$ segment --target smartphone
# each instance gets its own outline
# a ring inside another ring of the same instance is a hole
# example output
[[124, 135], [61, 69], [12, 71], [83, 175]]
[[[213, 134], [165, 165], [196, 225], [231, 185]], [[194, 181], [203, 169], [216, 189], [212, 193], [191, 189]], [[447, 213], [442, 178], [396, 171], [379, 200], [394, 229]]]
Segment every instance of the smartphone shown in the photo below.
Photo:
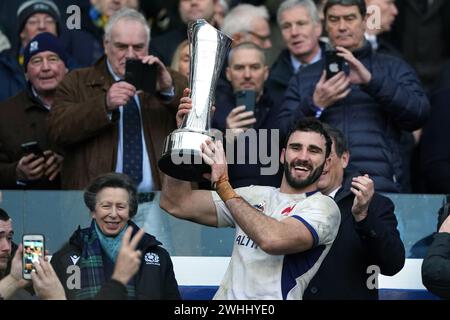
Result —
[[142, 63], [142, 61], [138, 59], [126, 59], [125, 81], [135, 86], [137, 90], [141, 90], [150, 94], [154, 95], [156, 91], [156, 68], [156, 64], [151, 65]]
[[253, 111], [255, 110], [256, 98], [256, 92], [253, 90], [241, 90], [236, 92], [235, 91], [236, 102], [236, 106], [238, 106], [245, 105], [246, 109], [246, 111]]
[[341, 57], [337, 55], [337, 51], [333, 50], [329, 50], [325, 52], [325, 61], [326, 75], [326, 79], [330, 79], [331, 78], [341, 71], [343, 71], [344, 59]]
[[38, 143], [39, 142], [33, 141], [25, 143], [24, 142], [21, 146], [22, 150], [25, 155], [28, 155], [32, 153], [36, 155], [37, 158], [44, 157], [44, 154]]
[[45, 252], [45, 243], [43, 235], [35, 234], [27, 234], [23, 236], [22, 242], [23, 254], [23, 260], [22, 262], [23, 266], [22, 270], [23, 278], [28, 280], [31, 279], [31, 274], [34, 269], [33, 263], [38, 261], [41, 256], [43, 259]]

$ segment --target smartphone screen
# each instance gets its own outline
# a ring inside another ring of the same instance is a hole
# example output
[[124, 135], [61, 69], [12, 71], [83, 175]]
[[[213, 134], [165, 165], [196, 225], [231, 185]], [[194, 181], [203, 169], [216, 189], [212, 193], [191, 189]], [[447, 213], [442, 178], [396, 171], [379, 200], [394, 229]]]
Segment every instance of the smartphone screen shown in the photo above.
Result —
[[34, 268], [32, 264], [38, 261], [39, 257], [44, 257], [44, 235], [24, 235], [22, 243], [23, 249], [23, 279], [31, 279], [31, 273]]
[[245, 105], [246, 109], [246, 111], [254, 111], [256, 102], [256, 92], [253, 90], [243, 90], [235, 92], [236, 100], [236, 106], [238, 106]]
[[126, 62], [125, 81], [135, 86], [137, 90], [141, 90], [150, 94], [154, 94], [156, 91], [156, 65], [151, 65], [142, 63], [141, 60], [135, 59], [127, 59]]
[[338, 73], [343, 70], [343, 62], [344, 62], [343, 58], [338, 56], [336, 51], [332, 50], [329, 51], [326, 51], [325, 56], [325, 57], [326, 79], [330, 79]]

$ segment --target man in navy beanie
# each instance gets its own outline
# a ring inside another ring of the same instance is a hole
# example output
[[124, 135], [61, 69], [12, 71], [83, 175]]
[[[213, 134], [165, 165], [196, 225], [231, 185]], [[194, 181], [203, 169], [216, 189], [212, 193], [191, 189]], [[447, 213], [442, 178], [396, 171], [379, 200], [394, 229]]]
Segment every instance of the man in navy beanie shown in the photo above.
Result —
[[24, 49], [24, 65], [25, 71], [27, 71], [29, 62], [34, 56], [38, 54], [46, 51], [50, 51], [58, 56], [60, 60], [62, 60], [66, 68], [68, 63], [67, 61], [68, 57], [59, 39], [50, 33], [46, 32], [39, 34], [32, 39]]
[[[60, 183], [59, 174], [63, 157], [57, 153], [47, 137], [46, 128], [47, 115], [52, 107], [55, 93], [57, 87], [67, 73], [67, 57], [58, 38], [50, 33], [46, 32], [39, 34], [32, 39], [24, 49], [25, 74], [27, 79], [28, 86], [17, 95], [0, 104], [0, 189], [60, 189]], [[25, 153], [22, 149], [21, 145], [35, 140], [43, 151], [43, 155]]]
[[[0, 88], [0, 103], [13, 96], [26, 87], [26, 81], [23, 73], [24, 57], [24, 49], [31, 39], [40, 33], [49, 32], [57, 36], [59, 35], [60, 11], [54, 2], [49, 0], [29, 0], [17, 5], [1, 5], [0, 10], [11, 9], [17, 13], [8, 19], [11, 25], [10, 32], [15, 29], [15, 37], [10, 34], [11, 48], [0, 53], [0, 81], [3, 85]], [[79, 65], [73, 58], [69, 58], [69, 69], [71, 70], [79, 66]], [[6, 19], [4, 12], [2, 12], [4, 21]], [[8, 3], [16, 3], [9, 0]], [[65, 49], [68, 46], [64, 45]]]

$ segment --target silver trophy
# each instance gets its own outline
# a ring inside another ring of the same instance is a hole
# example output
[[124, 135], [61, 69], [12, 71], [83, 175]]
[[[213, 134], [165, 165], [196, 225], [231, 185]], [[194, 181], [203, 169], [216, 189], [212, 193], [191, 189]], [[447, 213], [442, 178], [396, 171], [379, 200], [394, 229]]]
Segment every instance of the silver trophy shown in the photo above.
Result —
[[203, 18], [189, 23], [188, 32], [190, 55], [190, 73], [189, 78], [190, 96], [192, 100], [193, 108], [185, 117], [180, 128], [174, 131], [166, 138], [162, 155], [158, 163], [160, 170], [168, 175], [181, 180], [190, 181], [203, 181], [202, 174], [210, 171], [210, 167], [204, 163], [200, 156], [201, 144], [208, 140], [215, 140], [210, 132], [211, 122], [211, 108], [214, 101], [214, 97], [217, 81], [232, 40], [227, 36], [207, 23]]

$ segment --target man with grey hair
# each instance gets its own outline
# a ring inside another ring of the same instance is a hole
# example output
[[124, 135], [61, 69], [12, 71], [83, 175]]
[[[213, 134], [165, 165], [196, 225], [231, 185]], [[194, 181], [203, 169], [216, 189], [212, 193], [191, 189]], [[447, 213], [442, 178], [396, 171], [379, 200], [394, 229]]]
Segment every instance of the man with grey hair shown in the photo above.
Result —
[[[105, 28], [104, 48], [106, 54], [92, 67], [76, 70], [68, 75], [60, 85], [56, 93], [55, 102], [49, 116], [49, 135], [66, 153], [68, 160], [62, 168], [62, 189], [84, 189], [91, 180], [101, 174], [111, 172], [121, 172], [130, 176], [137, 184], [141, 203], [156, 203], [158, 197], [151, 191], [160, 189], [161, 185], [160, 173], [157, 166], [157, 161], [162, 151], [165, 137], [177, 127], [174, 118], [182, 91], [187, 85], [184, 77], [177, 73], [169, 71], [157, 57], [148, 54], [150, 31], [143, 15], [133, 9], [124, 8], [111, 17]], [[153, 65], [156, 70], [156, 94], [151, 94], [139, 90], [133, 85], [124, 81], [126, 61], [130, 59], [140, 60], [144, 64]]]
[[252, 42], [264, 49], [268, 49], [272, 47], [272, 43], [270, 37], [271, 36], [269, 24], [269, 15], [266, 7], [262, 6], [256, 6], [249, 4], [242, 4], [233, 8], [225, 17], [221, 30], [233, 39], [233, 47], [243, 42]]
[[53, 1], [45, 0], [30, 0], [23, 3], [17, 10], [17, 24], [19, 33], [20, 43], [19, 53], [17, 52], [20, 65], [23, 65], [23, 50], [33, 37], [34, 38], [38, 33], [49, 32], [56, 36], [59, 34], [60, 14], [58, 7]]
[[313, 1], [309, 0], [286, 0], [280, 6], [277, 12], [277, 20], [286, 48], [280, 54], [273, 64], [270, 71], [270, 75], [266, 85], [277, 105], [281, 103], [285, 92], [292, 76], [300, 70], [308, 65], [316, 62], [320, 60], [325, 50], [321, 50], [324, 45], [319, 42], [322, 31], [322, 27], [318, 11]]
[[217, 29], [221, 29], [222, 24], [225, 17], [228, 14], [229, 10], [229, 5], [227, 1], [228, 0], [218, 0], [215, 5], [214, 10], [213, 20], [213, 24]]
[[[272, 47], [272, 43], [270, 38], [271, 34], [269, 23], [269, 15], [265, 6], [256, 6], [249, 4], [240, 4], [231, 10], [224, 19], [221, 31], [233, 39], [232, 46], [233, 48], [239, 46], [241, 43], [250, 42], [256, 45], [262, 49], [268, 49]], [[228, 60], [226, 60], [222, 69], [220, 77], [217, 85], [216, 92], [225, 95], [233, 95], [233, 89], [231, 84], [226, 75], [226, 71], [228, 64]]]
[[187, 27], [189, 23], [198, 19], [204, 19], [211, 24], [213, 24], [215, 10], [215, 6], [219, 0], [179, 0], [179, 4], [178, 6], [180, 18], [184, 24], [178, 28], [173, 30], [154, 39], [150, 46], [150, 53], [158, 57], [164, 64], [169, 65], [171, 64], [172, 58], [177, 47], [181, 42], [187, 39]]
[[364, 0], [328, 0], [324, 8], [325, 26], [331, 44], [336, 51], [336, 55], [342, 59], [344, 66], [334, 77], [326, 74], [327, 65], [325, 58], [296, 74], [289, 83], [278, 118], [280, 129], [291, 126], [298, 118], [313, 116], [341, 130], [348, 141], [350, 153], [352, 154], [351, 166], [370, 175], [375, 184], [378, 192], [402, 192], [405, 168], [399, 147], [401, 130], [412, 131], [422, 127], [427, 118], [430, 106], [426, 95], [415, 72], [403, 61], [395, 57], [376, 53], [366, 41], [364, 34], [369, 17]]

